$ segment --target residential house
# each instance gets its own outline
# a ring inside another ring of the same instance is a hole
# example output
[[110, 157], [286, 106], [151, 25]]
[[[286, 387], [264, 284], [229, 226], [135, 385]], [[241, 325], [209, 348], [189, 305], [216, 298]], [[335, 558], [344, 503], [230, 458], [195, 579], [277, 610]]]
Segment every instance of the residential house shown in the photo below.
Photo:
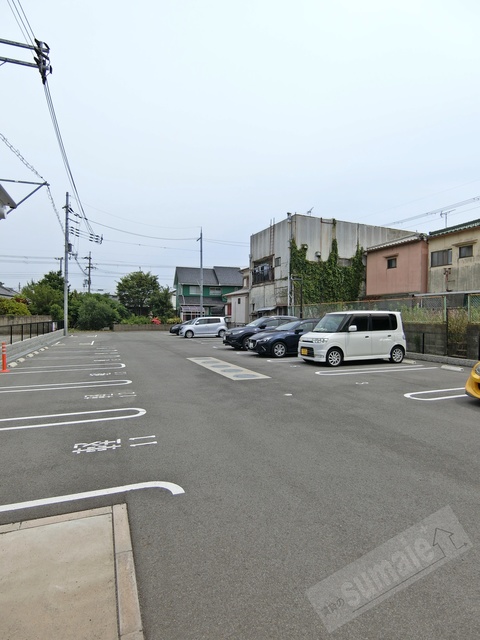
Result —
[[426, 234], [415, 233], [395, 240], [366, 248], [366, 297], [400, 296], [426, 293], [428, 289], [428, 243]]
[[10, 288], [5, 286], [1, 281], [0, 284], [0, 298], [14, 298], [14, 297], [19, 295], [16, 291]]
[[428, 237], [429, 251], [429, 273], [428, 292], [433, 293], [458, 292], [480, 292], [480, 218], [469, 222], [430, 232]]
[[[242, 288], [243, 279], [239, 267], [217, 267], [210, 268], [176, 267], [173, 286], [176, 290], [176, 304], [177, 314], [183, 321], [203, 315], [208, 316], [214, 315], [227, 316], [231, 315], [231, 305], [224, 296], [229, 293]], [[200, 308], [202, 270], [203, 272], [203, 314]]]
[[246, 324], [250, 321], [249, 310], [249, 267], [240, 270], [243, 279], [242, 288], [231, 293], [227, 293], [225, 296], [228, 305], [230, 305], [230, 321], [232, 326], [241, 326]]
[[287, 214], [287, 218], [251, 236], [250, 243], [251, 263], [250, 318], [266, 314], [288, 314], [293, 305], [291, 280], [289, 279], [290, 269], [290, 244], [293, 239], [298, 247], [305, 246], [307, 250], [306, 256], [308, 260], [326, 260], [330, 253], [334, 238], [337, 242], [340, 264], [348, 265], [359, 246], [364, 248], [374, 246], [410, 235], [413, 231], [408, 231], [296, 214]]

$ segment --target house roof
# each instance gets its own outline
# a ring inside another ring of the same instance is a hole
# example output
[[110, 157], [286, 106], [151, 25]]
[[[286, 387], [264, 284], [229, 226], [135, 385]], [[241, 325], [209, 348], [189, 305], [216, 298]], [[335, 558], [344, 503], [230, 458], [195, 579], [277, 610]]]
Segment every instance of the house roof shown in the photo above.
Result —
[[12, 298], [19, 294], [14, 290], [10, 288], [5, 286], [1, 283], [0, 284], [0, 297], [5, 298]]
[[[216, 267], [210, 268], [203, 268], [203, 281], [204, 285], [217, 286], [242, 286], [243, 282], [242, 275], [238, 267]], [[186, 267], [176, 267], [174, 283], [199, 285], [200, 281], [200, 268]]]
[[470, 229], [476, 227], [480, 227], [480, 218], [472, 221], [460, 224], [435, 231], [430, 232], [429, 236], [435, 237], [448, 234]]
[[392, 247], [405, 244], [426, 240], [426, 235], [421, 233], [416, 233], [400, 238], [367, 248], [365, 252], [370, 252]]

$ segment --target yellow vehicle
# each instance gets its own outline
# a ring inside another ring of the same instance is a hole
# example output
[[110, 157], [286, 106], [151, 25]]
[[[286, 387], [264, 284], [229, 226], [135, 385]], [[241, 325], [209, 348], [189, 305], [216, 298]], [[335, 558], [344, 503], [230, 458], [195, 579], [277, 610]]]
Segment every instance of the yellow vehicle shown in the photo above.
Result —
[[480, 361], [474, 365], [471, 371], [470, 376], [466, 383], [465, 390], [466, 394], [473, 398], [480, 399]]

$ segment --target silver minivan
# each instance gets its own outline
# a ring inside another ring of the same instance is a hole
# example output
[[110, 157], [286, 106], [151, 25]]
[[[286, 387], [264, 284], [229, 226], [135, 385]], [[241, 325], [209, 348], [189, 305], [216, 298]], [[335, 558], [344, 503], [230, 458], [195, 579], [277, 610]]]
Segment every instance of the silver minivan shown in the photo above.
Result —
[[191, 338], [199, 336], [204, 336], [219, 337], [223, 338], [227, 329], [226, 317], [199, 317], [192, 321], [191, 323], [180, 328], [179, 335], [186, 338]]
[[391, 362], [399, 363], [403, 360], [406, 349], [406, 341], [400, 312], [392, 311], [346, 311], [342, 312], [327, 313], [312, 331], [301, 336], [298, 346], [298, 356], [306, 361], [323, 362], [333, 367], [338, 366], [344, 361], [389, 358]]

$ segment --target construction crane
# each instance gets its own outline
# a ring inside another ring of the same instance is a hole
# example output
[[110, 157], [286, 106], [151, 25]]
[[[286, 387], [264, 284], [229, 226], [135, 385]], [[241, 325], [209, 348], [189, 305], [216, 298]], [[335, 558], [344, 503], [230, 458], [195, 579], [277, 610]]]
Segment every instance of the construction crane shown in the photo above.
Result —
[[391, 226], [407, 222], [421, 218], [427, 216], [436, 214], [440, 214], [441, 217], [445, 217], [445, 228], [447, 225], [447, 215], [459, 207], [465, 206], [474, 202], [480, 201], [480, 195], [460, 202], [449, 205], [444, 207], [411, 217], [401, 220], [389, 223], [384, 226]]

